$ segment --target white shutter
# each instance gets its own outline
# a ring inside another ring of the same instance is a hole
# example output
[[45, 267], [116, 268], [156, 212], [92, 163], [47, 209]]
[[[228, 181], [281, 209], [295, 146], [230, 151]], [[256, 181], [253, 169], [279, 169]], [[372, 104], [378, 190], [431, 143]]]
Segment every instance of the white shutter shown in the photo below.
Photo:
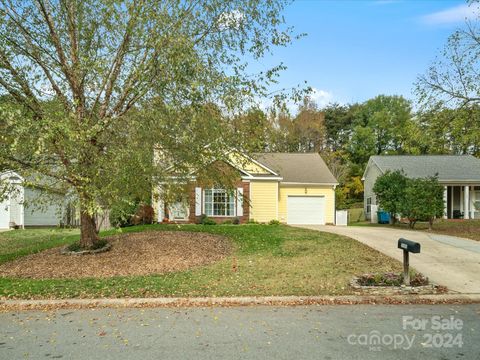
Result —
[[198, 216], [202, 215], [202, 203], [201, 205], [202, 197], [202, 190], [200, 187], [196, 187], [195, 190], [195, 216]]
[[162, 222], [165, 217], [164, 204], [164, 203], [163, 199], [159, 199], [158, 204], [158, 222]]
[[157, 206], [157, 220], [158, 222], [162, 222], [165, 217], [165, 210], [164, 212], [165, 205], [163, 197], [163, 188], [159, 186], [157, 190], [158, 190], [157, 197], [158, 195]]
[[237, 200], [236, 215], [240, 217], [243, 216], [243, 188], [237, 188]]

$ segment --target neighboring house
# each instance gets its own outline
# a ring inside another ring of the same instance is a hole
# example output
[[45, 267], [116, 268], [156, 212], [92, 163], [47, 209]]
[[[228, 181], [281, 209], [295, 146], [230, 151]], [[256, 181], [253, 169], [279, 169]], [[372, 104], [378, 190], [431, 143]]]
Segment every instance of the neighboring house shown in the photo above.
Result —
[[381, 175], [388, 171], [403, 170], [406, 176], [410, 178], [422, 178], [437, 175], [440, 184], [444, 186], [444, 197], [445, 205], [444, 218], [463, 218], [467, 219], [480, 218], [480, 213], [476, 208], [480, 203], [480, 160], [470, 155], [421, 155], [417, 156], [403, 155], [386, 155], [384, 156], [371, 156], [366, 167], [362, 180], [364, 181], [364, 208], [367, 219], [371, 219], [372, 213], [372, 206], [376, 207], [377, 201], [373, 189], [376, 179]]
[[64, 194], [50, 194], [47, 202], [41, 190], [37, 188], [23, 186], [24, 180], [22, 176], [12, 171], [8, 171], [0, 174], [0, 182], [7, 186], [8, 191], [0, 199], [0, 229], [6, 229], [19, 227], [21, 228], [31, 226], [58, 226], [65, 223], [68, 212], [68, 208]]
[[[227, 163], [239, 172], [235, 191], [228, 191], [222, 188], [203, 187], [197, 183], [194, 176], [189, 188], [189, 193], [185, 201], [172, 204], [166, 204], [161, 200], [154, 198], [154, 206], [159, 223], [166, 217], [171, 221], [184, 222], [197, 222], [201, 216], [205, 215], [219, 222], [238, 218], [243, 223], [253, 220], [264, 223], [274, 220], [289, 224], [333, 224], [335, 220], [335, 188], [338, 183], [329, 170], [322, 158], [316, 153], [301, 154], [293, 153], [262, 153], [254, 154], [252, 158], [238, 152], [232, 153], [231, 160]], [[161, 193], [163, 189], [160, 185], [156, 192]], [[243, 160], [238, 162], [240, 156]]]

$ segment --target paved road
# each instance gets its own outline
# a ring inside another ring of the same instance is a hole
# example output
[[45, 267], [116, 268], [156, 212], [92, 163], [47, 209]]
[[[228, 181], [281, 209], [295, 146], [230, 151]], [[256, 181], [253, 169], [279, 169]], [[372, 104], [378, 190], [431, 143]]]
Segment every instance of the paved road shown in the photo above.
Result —
[[379, 227], [357, 226], [347, 226], [349, 227], [308, 225], [301, 227], [344, 235], [355, 239], [391, 257], [402, 261], [402, 251], [396, 247], [398, 239], [402, 237], [421, 243], [421, 253], [410, 255], [410, 264], [436, 283], [447, 286], [452, 291], [463, 293], [480, 293], [480, 242], [472, 240], [417, 231]]
[[[353, 306], [264, 307], [165, 309], [126, 309], [62, 310], [55, 312], [0, 313], [0, 359], [158, 359], [381, 359], [480, 359], [480, 305], [449, 306], [445, 305]], [[435, 330], [439, 323], [451, 329]]]

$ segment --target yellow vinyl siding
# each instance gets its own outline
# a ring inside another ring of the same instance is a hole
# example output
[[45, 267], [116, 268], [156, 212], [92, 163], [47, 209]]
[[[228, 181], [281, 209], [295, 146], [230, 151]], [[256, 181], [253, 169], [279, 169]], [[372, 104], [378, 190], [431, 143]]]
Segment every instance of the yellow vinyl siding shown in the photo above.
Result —
[[279, 200], [278, 211], [279, 221], [286, 223], [287, 219], [287, 199], [288, 195], [320, 195], [325, 197], [325, 222], [334, 224], [335, 204], [335, 194], [334, 190], [332, 186], [316, 186], [310, 185], [306, 186], [298, 185], [284, 185], [280, 184], [279, 191]]
[[241, 169], [251, 174], [268, 174], [269, 172], [265, 169], [254, 162], [250, 160], [246, 157], [236, 152], [229, 155], [231, 163], [236, 167]]
[[278, 181], [250, 181], [250, 219], [260, 222], [268, 222], [273, 219], [278, 219]]

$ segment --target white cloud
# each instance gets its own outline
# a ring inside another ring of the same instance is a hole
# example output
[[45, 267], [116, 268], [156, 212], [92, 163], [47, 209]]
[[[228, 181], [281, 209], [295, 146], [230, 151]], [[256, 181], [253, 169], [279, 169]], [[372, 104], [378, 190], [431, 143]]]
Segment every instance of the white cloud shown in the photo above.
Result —
[[329, 92], [328, 91], [315, 88], [312, 88], [312, 93], [309, 95], [312, 100], [315, 101], [318, 106], [322, 107], [333, 101], [333, 95]]
[[429, 25], [437, 25], [452, 24], [461, 23], [469, 19], [473, 19], [479, 16], [479, 5], [472, 4], [471, 6], [465, 4], [454, 7], [422, 16], [421, 19], [423, 22]]

